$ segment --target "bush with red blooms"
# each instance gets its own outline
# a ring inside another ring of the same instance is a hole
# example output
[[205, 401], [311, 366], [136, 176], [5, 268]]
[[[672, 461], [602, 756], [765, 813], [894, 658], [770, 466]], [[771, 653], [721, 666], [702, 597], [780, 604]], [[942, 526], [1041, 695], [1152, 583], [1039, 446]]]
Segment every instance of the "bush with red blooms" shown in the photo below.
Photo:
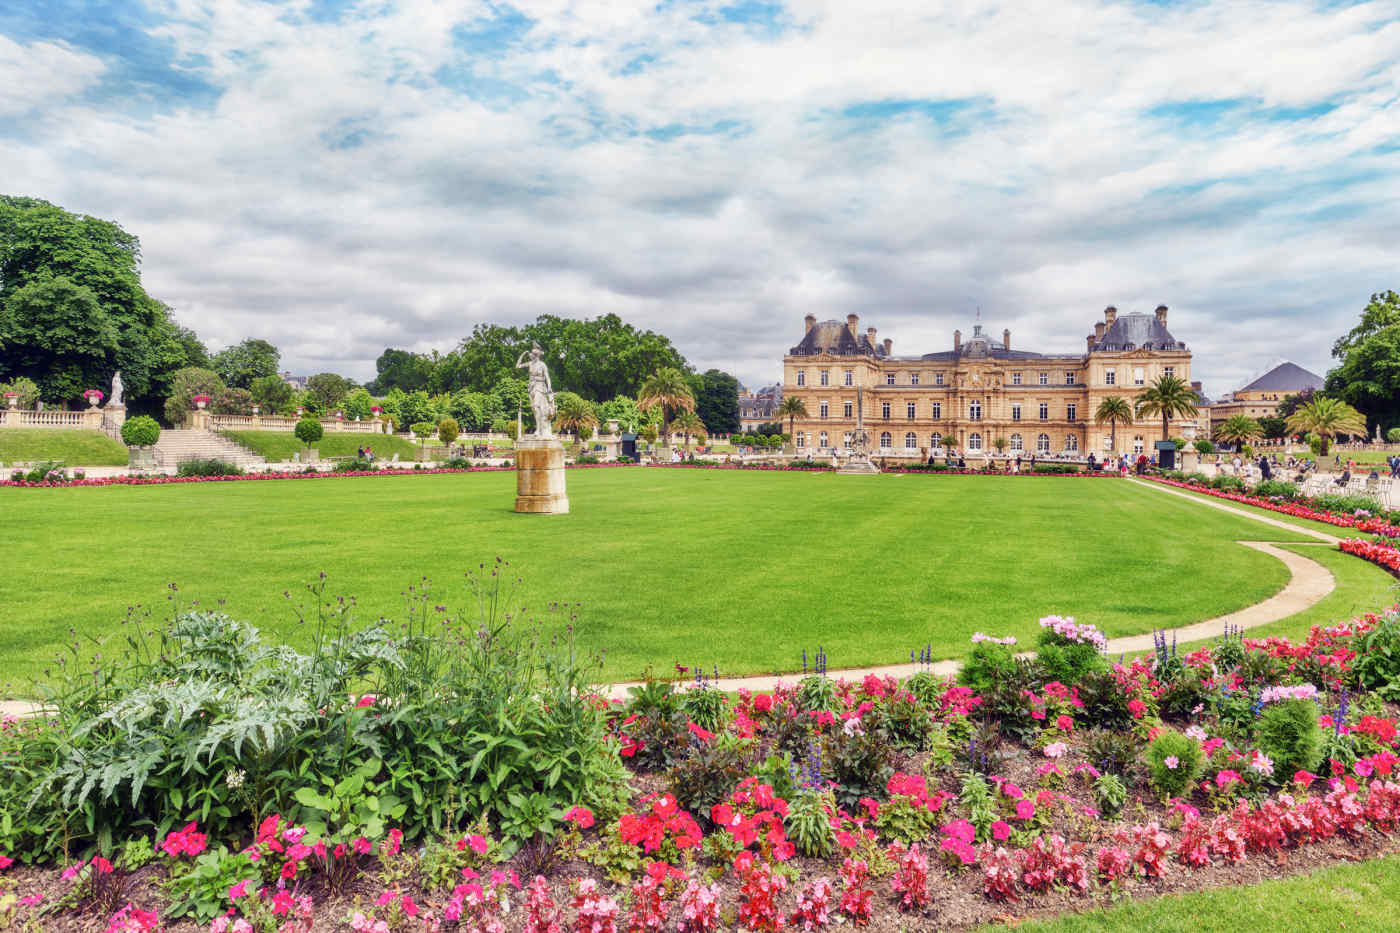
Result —
[[785, 919], [779, 900], [786, 891], [788, 882], [786, 877], [775, 873], [769, 863], [755, 859], [753, 853], [745, 851], [739, 854], [734, 861], [734, 871], [740, 882], [738, 912], [738, 921], [744, 928], [755, 931], [776, 931], [783, 928]]
[[619, 834], [624, 842], [642, 847], [643, 852], [672, 860], [678, 857], [681, 851], [698, 847], [702, 840], [702, 832], [697, 822], [689, 813], [679, 808], [673, 795], [652, 793], [640, 798], [645, 809], [637, 813], [621, 815], [618, 826]]
[[918, 842], [906, 848], [902, 843], [895, 842], [889, 848], [887, 853], [895, 865], [895, 871], [891, 880], [892, 891], [897, 895], [902, 909], [921, 910], [928, 902], [928, 859], [919, 849]]
[[841, 912], [859, 927], [867, 924], [871, 918], [873, 891], [869, 886], [869, 868], [867, 862], [846, 857], [839, 871], [843, 886], [840, 902]]

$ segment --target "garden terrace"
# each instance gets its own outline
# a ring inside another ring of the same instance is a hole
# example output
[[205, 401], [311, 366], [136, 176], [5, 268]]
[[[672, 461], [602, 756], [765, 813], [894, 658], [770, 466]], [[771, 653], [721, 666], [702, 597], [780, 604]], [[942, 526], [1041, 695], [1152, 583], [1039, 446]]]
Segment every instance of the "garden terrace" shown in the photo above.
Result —
[[0, 428], [0, 463], [7, 469], [17, 462], [61, 462], [68, 467], [97, 466], [125, 466], [128, 461], [128, 451], [122, 443], [99, 431], [57, 428]]

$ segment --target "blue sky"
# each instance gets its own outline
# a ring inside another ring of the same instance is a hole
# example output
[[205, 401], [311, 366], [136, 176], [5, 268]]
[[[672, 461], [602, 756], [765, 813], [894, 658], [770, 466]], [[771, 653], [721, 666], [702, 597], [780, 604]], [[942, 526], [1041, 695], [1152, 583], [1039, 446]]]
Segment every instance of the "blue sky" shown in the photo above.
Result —
[[839, 319], [854, 311], [906, 354], [945, 349], [981, 307], [987, 326], [1031, 350], [1075, 352], [1106, 304], [1144, 312], [1166, 302], [1173, 331], [1196, 351], [1195, 375], [1221, 395], [1281, 356], [1323, 373], [1329, 347], [1375, 290], [1400, 287], [1400, 6], [1388, 3], [1146, 3], [1067, 0], [1054, 4], [666, 0], [466, 0], [13, 0], [0, 6], [0, 188], [119, 221], [143, 240], [146, 287], [216, 347], [253, 335], [274, 340], [296, 372], [333, 369], [366, 379], [384, 346], [447, 350], [476, 323], [611, 312], [671, 335], [695, 364], [730, 369], [750, 384], [773, 380], [807, 313]]

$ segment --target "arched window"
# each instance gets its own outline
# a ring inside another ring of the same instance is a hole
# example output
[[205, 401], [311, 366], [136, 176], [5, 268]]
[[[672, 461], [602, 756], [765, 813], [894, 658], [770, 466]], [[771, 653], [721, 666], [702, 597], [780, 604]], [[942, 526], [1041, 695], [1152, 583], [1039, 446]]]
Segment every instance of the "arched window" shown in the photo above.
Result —
[[978, 451], [982, 449], [982, 436], [978, 433], [974, 432], [968, 436], [967, 446], [970, 451]]
[[827, 432], [823, 431], [819, 433], [819, 448], [824, 449], [828, 447], [828, 436]]
[[917, 436], [914, 432], [909, 432], [905, 434], [904, 443], [905, 449], [914, 449], [918, 447]]
[[1041, 433], [1037, 436], [1036, 447], [1038, 453], [1047, 455], [1050, 451], [1050, 438], [1048, 434]]
[[1068, 452], [1078, 452], [1078, 440], [1076, 435], [1068, 435], [1065, 439], [1065, 450]]
[[805, 448], [805, 432], [798, 431], [795, 436], [795, 446], [798, 448]]
[[1018, 452], [1023, 450], [1023, 437], [1018, 433], [1010, 435], [1009, 444], [1010, 450]]
[[882, 432], [880, 436], [880, 447], [883, 449], [887, 449], [891, 448], [892, 442], [892, 437], [890, 432]]
[[940, 448], [942, 445], [942, 435], [937, 432], [930, 435], [930, 448]]

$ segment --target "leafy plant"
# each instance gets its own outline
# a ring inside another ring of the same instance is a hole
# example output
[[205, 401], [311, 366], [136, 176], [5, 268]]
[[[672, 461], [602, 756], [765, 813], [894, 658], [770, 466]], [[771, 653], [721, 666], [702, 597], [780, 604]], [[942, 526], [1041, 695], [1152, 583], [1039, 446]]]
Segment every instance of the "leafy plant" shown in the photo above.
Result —
[[733, 736], [718, 736], [707, 743], [701, 743], [687, 756], [676, 762], [666, 774], [670, 790], [681, 808], [700, 814], [708, 814], [714, 805], [725, 800], [742, 779], [748, 775], [751, 761], [747, 748]]
[[807, 712], [834, 711], [839, 707], [837, 696], [837, 686], [835, 681], [823, 675], [818, 674], [805, 677], [798, 683], [795, 695], [795, 701], [799, 709]]
[[1362, 634], [1357, 640], [1357, 656], [1353, 662], [1353, 675], [1358, 685], [1374, 692], [1386, 700], [1400, 700], [1400, 613], [1387, 613], [1379, 619], [1371, 630]]
[[1165, 798], [1180, 796], [1199, 777], [1205, 757], [1197, 741], [1172, 729], [1163, 728], [1149, 744], [1145, 754], [1145, 760], [1151, 785]]
[[1095, 779], [1094, 786], [1095, 798], [1099, 809], [1104, 816], [1110, 817], [1115, 816], [1120, 812], [1127, 797], [1127, 789], [1121, 778], [1116, 774], [1105, 772]]
[[311, 445], [321, 440], [324, 435], [324, 428], [317, 418], [308, 415], [298, 421], [293, 430], [294, 436], [310, 449]]
[[234, 463], [217, 458], [191, 458], [180, 462], [177, 466], [177, 476], [222, 476], [243, 475], [245, 471]]
[[728, 700], [723, 692], [709, 685], [698, 685], [681, 694], [681, 709], [689, 719], [708, 731], [717, 732], [723, 727], [728, 715]]
[[829, 737], [829, 749], [826, 759], [836, 782], [835, 795], [843, 807], [854, 808], [861, 798], [881, 795], [888, 779], [893, 772], [891, 743], [883, 731], [874, 728], [850, 733], [838, 732]]
[[968, 687], [980, 695], [1006, 682], [1017, 680], [1017, 664], [1012, 647], [996, 641], [981, 641], [974, 644], [966, 656], [965, 663], [957, 674], [958, 683]]
[[159, 439], [161, 432], [159, 424], [149, 416], [141, 415], [126, 420], [122, 425], [120, 432], [123, 442], [130, 447], [148, 447], [156, 444]]
[[207, 923], [228, 908], [228, 889], [246, 880], [255, 890], [262, 880], [256, 867], [243, 853], [232, 853], [224, 846], [207, 850], [195, 858], [192, 864], [175, 868], [166, 886], [170, 902], [164, 913], [171, 919], [192, 916], [201, 924]]
[[835, 802], [830, 792], [803, 791], [797, 794], [790, 800], [788, 812], [784, 819], [784, 826], [787, 837], [802, 855], [813, 858], [823, 858], [833, 854], [836, 844], [835, 833], [831, 825], [827, 810], [834, 810]]
[[1138, 741], [1130, 732], [1107, 729], [1094, 731], [1088, 738], [1085, 749], [1085, 757], [1088, 762], [1102, 772], [1126, 776], [1137, 761], [1138, 753]]
[[1258, 723], [1258, 743], [1260, 750], [1273, 761], [1275, 775], [1280, 779], [1287, 779], [1299, 770], [1314, 770], [1322, 760], [1323, 734], [1317, 722], [1317, 705], [1309, 699], [1290, 699], [1266, 704]]

